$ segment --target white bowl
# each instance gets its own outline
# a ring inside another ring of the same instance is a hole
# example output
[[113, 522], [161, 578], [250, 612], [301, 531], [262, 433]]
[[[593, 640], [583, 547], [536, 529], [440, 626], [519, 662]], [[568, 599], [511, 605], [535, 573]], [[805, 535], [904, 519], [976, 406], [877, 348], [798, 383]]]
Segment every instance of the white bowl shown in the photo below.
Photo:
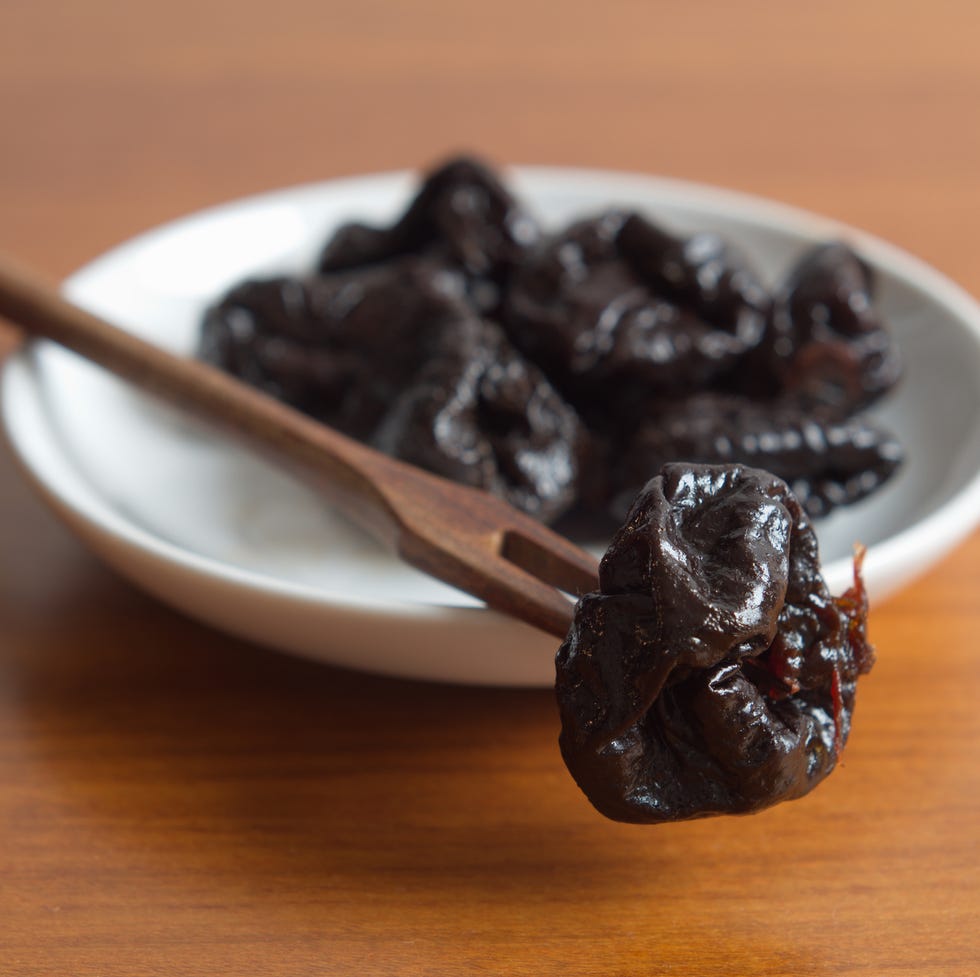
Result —
[[[103, 560], [162, 600], [216, 627], [274, 647], [339, 665], [397, 675], [469, 683], [548, 686], [553, 680], [554, 639], [478, 606], [472, 599], [401, 565], [337, 517], [311, 493], [268, 465], [139, 394], [69, 353], [44, 343], [13, 356], [3, 374], [2, 417], [17, 458], [45, 499]], [[835, 592], [849, 585], [851, 545], [858, 539], [870, 547], [864, 569], [873, 601], [881, 600], [933, 564], [980, 521], [980, 307], [938, 272], [886, 243], [834, 222], [756, 198], [682, 182], [620, 174], [549, 168], [521, 168], [508, 173], [513, 187], [550, 224], [616, 204], [631, 206], [678, 230], [712, 229], [741, 246], [767, 281], [778, 279], [806, 246], [821, 240], [845, 238], [878, 271], [880, 307], [892, 324], [908, 368], [900, 389], [875, 412], [906, 444], [908, 462], [879, 494], [817, 525], [828, 581]], [[404, 173], [344, 180], [270, 193], [202, 212], [141, 235], [93, 262], [70, 278], [64, 289], [73, 300], [172, 351], [192, 352], [201, 309], [244, 275], [296, 270], [308, 266], [332, 227], [347, 219], [391, 220], [413, 192], [415, 177]]]

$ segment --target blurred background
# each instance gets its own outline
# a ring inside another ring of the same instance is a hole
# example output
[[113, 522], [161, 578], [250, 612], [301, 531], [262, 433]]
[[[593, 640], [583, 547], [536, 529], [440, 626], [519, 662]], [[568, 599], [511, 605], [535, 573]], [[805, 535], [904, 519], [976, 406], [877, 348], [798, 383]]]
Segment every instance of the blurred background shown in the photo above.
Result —
[[[546, 690], [463, 689], [390, 680], [313, 665], [221, 635], [167, 610], [102, 567], [35, 498], [0, 445], [0, 968], [0, 975], [295, 974], [409, 975], [474, 973], [814, 977], [880, 974], [976, 977], [977, 882], [976, 641], [979, 538], [876, 614], [872, 635], [883, 653], [861, 692], [860, 724], [841, 770], [815, 796], [752, 819], [701, 821], [644, 833], [599, 821], [560, 766], [553, 695]], [[920, 256], [980, 295], [980, 5], [974, 0], [635, 0], [463, 3], [446, 0], [236, 0], [0, 0], [0, 247], [58, 280], [115, 244], [164, 221], [253, 192], [358, 173], [420, 167], [463, 148], [498, 162], [603, 167], [702, 181], [778, 199], [862, 227]], [[16, 341], [0, 323], [0, 357]]]
[[[0, 118], [3, 122], [0, 204], [3, 247], [59, 276], [138, 230], [203, 206], [272, 187], [354, 173], [421, 166], [460, 148], [478, 151], [500, 163], [545, 163], [619, 168], [706, 181], [774, 197], [860, 225], [926, 258], [976, 292], [980, 290], [980, 241], [962, 228], [980, 225], [980, 74], [975, 69], [980, 10], [971, 0], [829, 0], [821, 4], [679, 0], [540, 3], [499, 0], [491, 4], [461, 4], [440, 0], [335, 2], [287, 0], [272, 4], [185, 0], [156, 4], [101, 0], [6, 0], [0, 7]], [[937, 202], [927, 190], [932, 182], [956, 189]], [[25, 191], [42, 184], [44, 203]]]

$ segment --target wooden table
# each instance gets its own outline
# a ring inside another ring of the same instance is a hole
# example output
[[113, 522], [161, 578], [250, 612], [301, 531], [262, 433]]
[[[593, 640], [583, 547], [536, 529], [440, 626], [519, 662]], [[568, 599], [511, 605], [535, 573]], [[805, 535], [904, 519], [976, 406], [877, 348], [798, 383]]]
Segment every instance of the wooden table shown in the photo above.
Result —
[[[549, 692], [454, 688], [375, 678], [317, 666], [222, 636], [168, 611], [103, 569], [31, 495], [6, 451], [0, 455], [0, 973], [7, 975], [603, 975], [976, 975], [980, 970], [977, 836], [980, 813], [978, 662], [980, 536], [873, 614], [880, 663], [864, 685], [844, 767], [810, 797], [757, 816], [644, 829], [603, 822], [576, 791], [558, 757], [556, 712]], [[0, 245], [57, 277], [142, 228], [208, 204], [281, 184], [420, 164], [462, 145], [504, 161], [597, 165], [699, 179], [776, 197], [865, 227], [913, 251], [980, 293], [980, 15], [971, 0], [792, 3], [529, 4], [506, 0], [484, 7], [445, 3], [178, 0], [153, 5], [107, 0], [7, 0], [0, 9]]]

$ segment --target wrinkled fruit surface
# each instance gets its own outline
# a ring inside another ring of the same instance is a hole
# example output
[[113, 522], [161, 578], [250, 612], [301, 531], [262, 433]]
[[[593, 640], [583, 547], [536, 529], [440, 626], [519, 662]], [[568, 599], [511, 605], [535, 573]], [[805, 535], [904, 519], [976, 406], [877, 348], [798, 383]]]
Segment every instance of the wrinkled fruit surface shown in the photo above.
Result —
[[456, 481], [491, 491], [544, 522], [552, 520], [573, 505], [587, 437], [575, 411], [560, 397], [538, 368], [519, 355], [497, 324], [477, 317], [460, 297], [458, 281], [437, 276], [424, 261], [406, 259], [382, 269], [372, 267], [338, 276], [246, 282], [233, 290], [206, 316], [202, 334], [203, 356], [326, 423], [381, 450]]
[[745, 467], [669, 465], [646, 485], [600, 564], [599, 591], [581, 598], [571, 631], [558, 652], [556, 687], [562, 722], [560, 749], [570, 772], [596, 808], [611, 819], [632, 822], [661, 822], [727, 813], [747, 813], [806, 793], [833, 769], [848, 737], [858, 675], [871, 669], [874, 654], [866, 639], [867, 604], [856, 561], [855, 586], [840, 598], [830, 597], [820, 572], [816, 539], [805, 512], [784, 483], [766, 472]]
[[543, 521], [609, 534], [643, 484], [665, 461], [738, 462], [769, 468], [790, 482], [814, 517], [863, 498], [885, 482], [902, 460], [897, 441], [858, 413], [895, 385], [901, 369], [886, 325], [874, 305], [874, 276], [851, 250], [836, 242], [805, 253], [771, 295], [738, 252], [715, 234], [673, 235], [638, 213], [612, 209], [546, 233], [488, 165], [458, 157], [431, 171], [406, 209], [390, 226], [344, 225], [325, 244], [315, 270], [306, 276], [242, 282], [206, 312], [199, 349], [204, 358], [330, 425], [432, 471], [496, 493]]
[[763, 403], [743, 397], [708, 393], [664, 403], [647, 423], [640, 426], [618, 462], [615, 480], [622, 494], [614, 502], [615, 514], [624, 519], [634, 498], [652, 474], [673, 460], [715, 464], [742, 463], [767, 470], [787, 482], [810, 516], [817, 517], [867, 496], [890, 477], [902, 461], [902, 449], [895, 437], [867, 418], [839, 420], [808, 409], [789, 397]]

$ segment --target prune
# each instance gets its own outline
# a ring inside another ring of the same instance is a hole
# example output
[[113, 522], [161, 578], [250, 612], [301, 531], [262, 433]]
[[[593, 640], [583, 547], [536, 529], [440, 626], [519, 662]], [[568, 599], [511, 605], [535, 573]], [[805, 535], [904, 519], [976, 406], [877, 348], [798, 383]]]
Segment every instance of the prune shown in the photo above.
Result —
[[703, 387], [720, 375], [762, 339], [769, 298], [747, 269], [736, 264], [723, 244], [712, 235], [698, 235], [686, 241], [672, 237], [635, 214], [613, 211], [575, 223], [531, 252], [511, 281], [504, 307], [504, 323], [516, 345], [543, 368], [563, 392], [599, 426], [612, 415], [616, 424], [638, 412], [650, 396]]
[[543, 521], [551, 521], [569, 509], [575, 501], [588, 439], [575, 411], [562, 400], [540, 371], [518, 354], [496, 324], [470, 317], [461, 319], [443, 337], [439, 355], [426, 361], [391, 408], [370, 441], [379, 449], [461, 483], [487, 489]]
[[519, 356], [497, 325], [477, 318], [461, 297], [458, 278], [422, 260], [407, 259], [342, 274], [248, 282], [233, 290], [205, 316], [201, 355], [242, 378], [344, 432], [444, 476], [492, 491], [546, 522], [558, 517], [574, 503], [587, 436], [574, 410], [562, 400], [538, 369]]
[[499, 306], [501, 292], [512, 269], [520, 263], [539, 233], [536, 223], [487, 166], [468, 157], [448, 161], [429, 175], [401, 218], [389, 228], [378, 228], [356, 223], [341, 226], [320, 255], [319, 270], [325, 272], [341, 271], [384, 262], [403, 256], [425, 254], [434, 262], [463, 272], [471, 302], [481, 314], [493, 313]]
[[639, 215], [633, 214], [625, 221], [619, 236], [619, 250], [637, 275], [654, 290], [693, 312], [700, 319], [713, 327], [713, 332], [701, 344], [703, 355], [725, 364], [753, 349], [762, 340], [770, 307], [770, 298], [754, 273], [731, 247], [716, 234], [701, 232], [686, 238], [674, 237]]
[[833, 769], [849, 734], [857, 677], [871, 668], [874, 654], [866, 638], [867, 603], [856, 562], [854, 587], [837, 600], [831, 597], [820, 574], [816, 539], [804, 511], [785, 484], [768, 473], [743, 467], [669, 465], [644, 488], [600, 564], [599, 591], [580, 599], [571, 631], [556, 656], [556, 687], [562, 722], [560, 748], [570, 772], [595, 807], [610, 818], [631, 822], [663, 822], [726, 813], [746, 813], [805, 794]]
[[698, 463], [723, 464], [738, 462], [768, 470], [788, 483], [811, 517], [822, 517], [838, 506], [851, 504], [867, 496], [890, 477], [902, 459], [902, 448], [894, 437], [864, 417], [838, 421], [804, 409], [795, 401], [762, 402], [732, 395], [702, 394], [665, 405], [637, 432], [626, 451], [619, 457], [614, 478], [617, 489], [612, 512], [621, 519], [648, 478], [667, 462], [680, 459]]
[[448, 292], [436, 287], [423, 262], [407, 261], [380, 269], [370, 268], [341, 276], [317, 276], [248, 281], [233, 289], [204, 315], [199, 353], [206, 359], [322, 421], [361, 439], [369, 437], [389, 405], [430, 352], [446, 321], [466, 313]]
[[767, 384], [779, 394], [796, 399], [806, 406], [833, 409], [838, 416], [846, 416], [866, 407], [894, 386], [901, 373], [900, 359], [874, 303], [874, 281], [871, 271], [848, 246], [838, 242], [815, 247], [802, 256], [774, 298], [769, 331], [760, 351], [763, 366], [751, 375], [757, 387]]

